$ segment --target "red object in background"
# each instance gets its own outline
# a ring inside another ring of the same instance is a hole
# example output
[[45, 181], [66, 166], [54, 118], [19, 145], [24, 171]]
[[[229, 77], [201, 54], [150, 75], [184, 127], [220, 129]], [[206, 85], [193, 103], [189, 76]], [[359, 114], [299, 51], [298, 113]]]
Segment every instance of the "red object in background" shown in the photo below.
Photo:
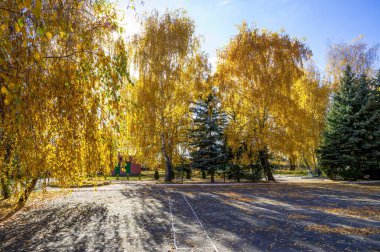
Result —
[[136, 163], [131, 162], [131, 173], [129, 174], [133, 175], [137, 175], [141, 174], [141, 165]]
[[[140, 164], [134, 163], [134, 162], [132, 157], [129, 157], [130, 168], [130, 175], [137, 175], [141, 174], [142, 168], [141, 170], [142, 166]], [[120, 155], [119, 158], [119, 162], [121, 165], [120, 174], [118, 175], [122, 176], [126, 176], [127, 175], [125, 169], [125, 161]], [[115, 168], [112, 172], [112, 176], [116, 176], [116, 173]]]
[[131, 157], [129, 157], [129, 162], [131, 165], [131, 170], [130, 175], [137, 175], [141, 174], [142, 168], [141, 170], [141, 165], [134, 162], [133, 158]]

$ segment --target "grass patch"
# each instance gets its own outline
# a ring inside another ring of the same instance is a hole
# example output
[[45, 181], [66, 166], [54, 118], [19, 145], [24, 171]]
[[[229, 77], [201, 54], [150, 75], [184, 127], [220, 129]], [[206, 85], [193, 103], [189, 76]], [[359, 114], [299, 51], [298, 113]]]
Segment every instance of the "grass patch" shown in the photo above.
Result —
[[77, 183], [69, 184], [61, 184], [57, 182], [50, 182], [49, 185], [50, 187], [59, 188], [80, 188], [97, 187], [111, 184], [111, 181], [109, 181], [102, 179], [87, 179], [85, 180]]
[[277, 169], [273, 170], [273, 173], [277, 175], [282, 175], [299, 176], [307, 176], [309, 173], [309, 171], [304, 169], [298, 169], [291, 171], [292, 170], [282, 169]]
[[[124, 175], [122, 176], [116, 177], [118, 176], [109, 176], [108, 175], [107, 180], [111, 180], [136, 181], [154, 181], [154, 175], [155, 171], [154, 170], [152, 171], [148, 170], [150, 171], [143, 171], [142, 170], [141, 175], [131, 175], [128, 177]], [[159, 171], [160, 180], [164, 180], [165, 174], [165, 172], [163, 171]]]

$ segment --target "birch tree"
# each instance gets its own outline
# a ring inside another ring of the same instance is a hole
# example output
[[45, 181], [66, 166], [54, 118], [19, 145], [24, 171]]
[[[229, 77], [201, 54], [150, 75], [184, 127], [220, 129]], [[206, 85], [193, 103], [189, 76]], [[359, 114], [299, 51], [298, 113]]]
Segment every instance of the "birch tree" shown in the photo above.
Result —
[[133, 57], [132, 61], [138, 74], [137, 80], [134, 86], [129, 88], [125, 94], [127, 107], [126, 132], [126, 144], [140, 161], [149, 165], [161, 167], [165, 166], [166, 173], [165, 180], [171, 181], [173, 166], [179, 159], [179, 153], [181, 149], [181, 142], [186, 141], [188, 126], [191, 120], [189, 108], [191, 101], [195, 100], [196, 95], [202, 88], [204, 82], [208, 75], [209, 69], [206, 56], [200, 50], [200, 40], [194, 33], [194, 23], [181, 9], [173, 12], [167, 12], [162, 15], [155, 11], [145, 19], [142, 32], [134, 37], [131, 46]]
[[0, 103], [1, 122], [0, 127], [0, 175], [2, 183], [5, 187], [12, 178], [12, 194], [18, 197], [19, 207], [23, 205], [39, 179], [54, 177], [63, 185], [80, 181], [87, 176], [92, 176], [98, 173], [108, 174], [114, 150], [115, 121], [120, 87], [128, 76], [125, 43], [121, 40], [114, 39], [114, 35], [120, 32], [114, 5], [106, 1], [48, 0], [20, 1], [6, 0], [0, 3], [0, 84], [1, 88]]
[[278, 136], [287, 117], [290, 112], [289, 108], [292, 104], [291, 96], [293, 83], [302, 76], [302, 70], [303, 62], [311, 56], [311, 52], [306, 45], [296, 39], [290, 38], [287, 34], [271, 32], [248, 26], [244, 21], [239, 28], [238, 34], [231, 39], [227, 46], [220, 50], [218, 54], [218, 61], [217, 72], [219, 80], [218, 82], [225, 110], [233, 115], [233, 119], [227, 132], [229, 132], [229, 143], [236, 151], [245, 141], [245, 148], [250, 152], [258, 153], [258, 155], [248, 155], [244, 162], [250, 164], [257, 159], [263, 168], [267, 179], [275, 181], [269, 166], [268, 151], [277, 151], [280, 144]]

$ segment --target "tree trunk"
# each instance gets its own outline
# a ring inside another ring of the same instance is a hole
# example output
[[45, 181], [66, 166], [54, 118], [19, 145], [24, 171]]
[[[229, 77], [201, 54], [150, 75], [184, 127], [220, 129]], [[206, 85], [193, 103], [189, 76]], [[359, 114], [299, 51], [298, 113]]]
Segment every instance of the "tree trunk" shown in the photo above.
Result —
[[315, 152], [316, 154], [316, 150], [315, 149], [312, 156], [313, 158], [314, 171], [318, 172], [317, 171], [318, 169], [317, 158]]
[[295, 162], [295, 158], [291, 156], [289, 158], [290, 171], [294, 171], [296, 168]]
[[206, 172], [203, 170], [201, 171], [202, 179], [206, 179]]
[[251, 162], [250, 166], [251, 168], [251, 181], [253, 184], [254, 180], [254, 166]]
[[215, 172], [213, 171], [210, 172], [211, 178], [211, 183], [214, 183], [215, 182], [214, 177]]
[[266, 165], [264, 168], [264, 170], [267, 176], [268, 181], [276, 182], [276, 181], [269, 166], [270, 165]]
[[119, 173], [121, 173], [121, 168], [122, 170], [121, 164], [122, 166], [122, 159], [123, 159], [119, 151], [118, 153], [118, 164], [117, 164], [119, 168]]
[[266, 175], [268, 181], [272, 181], [275, 182], [275, 180], [273, 176], [272, 172], [270, 168], [267, 151], [268, 150], [264, 149], [259, 151], [259, 155], [260, 163], [263, 168], [264, 172]]
[[[11, 195], [9, 180], [9, 175], [8, 168], [6, 168], [4, 172], [3, 170], [3, 175], [1, 179], [1, 183], [2, 195], [4, 199], [8, 199]], [[11, 149], [12, 149], [10, 144], [6, 144], [6, 150], [4, 158], [5, 164], [5, 166], [9, 165], [11, 158]]]
[[172, 166], [170, 161], [169, 158], [165, 157], [165, 168], [166, 172], [165, 177], [165, 182], [172, 182]]
[[171, 159], [168, 154], [166, 149], [165, 138], [163, 134], [161, 134], [161, 148], [165, 163], [165, 182], [172, 182], [172, 168]]
[[236, 175], [237, 178], [237, 182], [240, 183], [240, 166], [237, 166]]
[[311, 168], [305, 156], [303, 155], [302, 154], [304, 161], [304, 162], [309, 171], [310, 172], [311, 172]]
[[31, 192], [33, 191], [38, 180], [38, 176], [37, 178], [33, 178], [31, 182], [25, 188], [23, 193], [19, 199], [16, 206], [12, 211], [2, 218], [0, 219], [0, 223], [1, 222], [9, 218], [23, 208], [27, 201], [28, 197], [29, 197]]
[[190, 170], [186, 170], [186, 179], [191, 179], [191, 170], [189, 169]]
[[19, 207], [23, 207], [25, 204], [31, 192], [33, 191], [38, 180], [38, 176], [37, 178], [33, 178], [31, 182], [27, 185], [26, 186], [23, 193], [20, 197], [18, 201], [18, 205]]

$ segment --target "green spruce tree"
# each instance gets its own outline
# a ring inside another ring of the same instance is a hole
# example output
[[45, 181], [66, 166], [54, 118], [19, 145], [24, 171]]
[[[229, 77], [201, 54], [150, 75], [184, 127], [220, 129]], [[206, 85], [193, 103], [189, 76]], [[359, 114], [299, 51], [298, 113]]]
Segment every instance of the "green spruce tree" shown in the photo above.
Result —
[[372, 178], [379, 178], [380, 142], [380, 122], [379, 77], [373, 80], [364, 75], [357, 79], [349, 66], [346, 68], [345, 74], [341, 81], [340, 91], [333, 97], [333, 104], [327, 116], [327, 125], [319, 151], [320, 161], [323, 170], [331, 177], [338, 175], [346, 179], [356, 179], [360, 178], [364, 175], [368, 175]]
[[190, 132], [190, 143], [193, 149], [191, 155], [192, 167], [200, 169], [209, 173], [211, 178], [211, 182], [214, 182], [214, 175], [217, 170], [225, 166], [224, 137], [224, 130], [226, 123], [226, 116], [221, 110], [219, 101], [214, 94], [210, 94], [205, 100], [201, 100], [196, 102], [192, 110], [193, 114], [194, 114], [192, 128]]
[[365, 84], [367, 85], [363, 85], [364, 79], [361, 83], [361, 93], [366, 94], [359, 97], [363, 100], [363, 105], [357, 116], [357, 121], [355, 125], [356, 132], [355, 133], [360, 136], [360, 152], [358, 156], [362, 166], [362, 173], [369, 176], [372, 179], [380, 179], [380, 71], [375, 79], [370, 80], [366, 79]]
[[318, 151], [319, 155], [319, 160], [322, 170], [330, 177], [335, 177], [338, 175], [346, 179], [350, 178], [355, 179], [360, 176], [360, 171], [356, 164], [355, 152], [357, 151], [357, 139], [354, 138], [354, 118], [357, 111], [356, 101], [357, 91], [357, 79], [349, 66], [348, 65], [340, 84], [340, 90], [334, 95], [332, 105], [327, 115], [326, 128], [323, 134], [321, 146]]

